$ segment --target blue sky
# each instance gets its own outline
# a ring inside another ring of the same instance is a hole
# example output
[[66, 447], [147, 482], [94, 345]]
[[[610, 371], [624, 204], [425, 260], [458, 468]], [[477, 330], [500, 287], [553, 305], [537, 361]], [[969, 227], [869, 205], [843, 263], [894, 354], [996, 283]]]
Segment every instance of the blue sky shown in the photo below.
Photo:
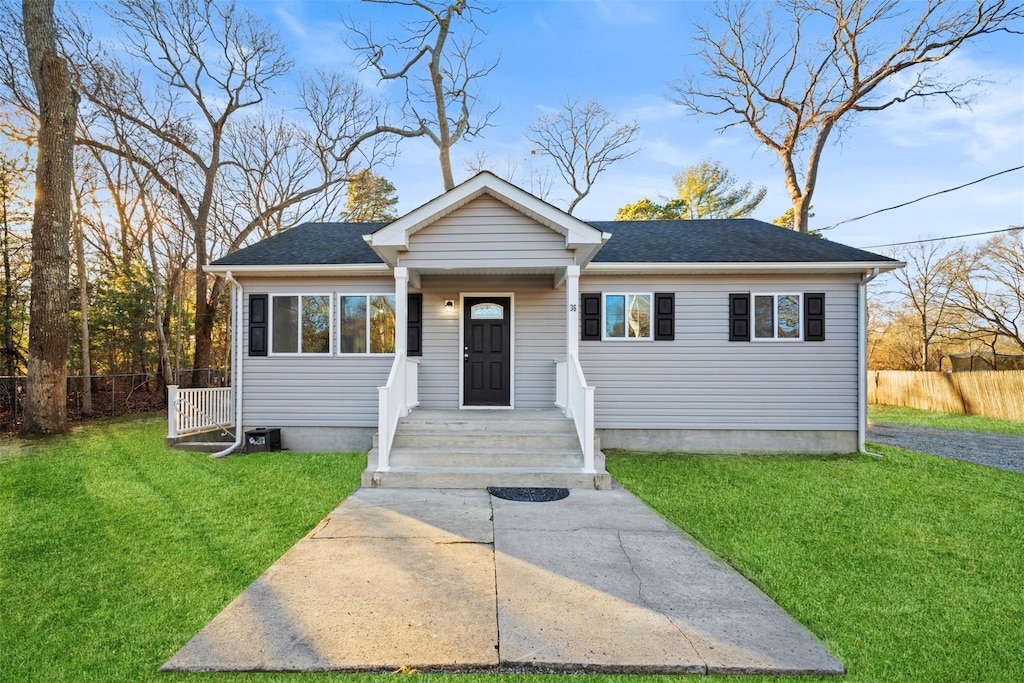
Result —
[[[598, 99], [621, 120], [636, 120], [641, 128], [641, 153], [606, 172], [575, 214], [583, 219], [608, 220], [625, 203], [672, 192], [672, 174], [708, 155], [723, 162], [738, 178], [769, 187], [767, 198], [754, 216], [768, 221], [784, 212], [790, 204], [774, 154], [764, 149], [740, 126], [720, 135], [715, 130], [723, 121], [692, 116], [670, 101], [669, 82], [678, 77], [696, 48], [691, 40], [693, 21], [704, 16], [707, 7], [700, 2], [589, 0], [506, 0], [493, 15], [481, 17], [479, 24], [487, 31], [483, 54], [500, 55], [499, 67], [483, 82], [482, 103], [501, 106], [481, 139], [452, 150], [457, 182], [468, 175], [461, 162], [484, 150], [493, 161], [528, 160], [530, 147], [522, 132], [539, 114], [556, 106], [566, 96]], [[972, 110], [958, 110], [946, 102], [910, 103], [863, 117], [827, 149], [820, 170], [812, 227], [820, 227], [1024, 164], [1024, 41], [1018, 36], [994, 36], [967, 47], [944, 64], [947, 72], [993, 81], [979, 90]], [[1024, 224], [1024, 170], [827, 232], [828, 238], [861, 247], [917, 238], [986, 231]], [[380, 28], [390, 21], [388, 13], [368, 4], [316, 0], [250, 0], [244, 4], [279, 30], [300, 69], [353, 70], [352, 56], [342, 42], [342, 15], [371, 19]], [[383, 172], [397, 186], [401, 211], [409, 211], [442, 191], [435, 150], [428, 140], [405, 142], [393, 167]]]

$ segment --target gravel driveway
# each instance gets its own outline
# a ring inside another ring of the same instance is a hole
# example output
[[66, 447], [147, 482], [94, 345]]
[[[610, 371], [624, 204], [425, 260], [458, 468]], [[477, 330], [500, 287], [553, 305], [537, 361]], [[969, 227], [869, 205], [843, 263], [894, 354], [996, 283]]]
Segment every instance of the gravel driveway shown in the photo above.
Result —
[[970, 462], [1024, 474], [1024, 436], [974, 432], [883, 423], [873, 423], [868, 426], [867, 437], [868, 441]]

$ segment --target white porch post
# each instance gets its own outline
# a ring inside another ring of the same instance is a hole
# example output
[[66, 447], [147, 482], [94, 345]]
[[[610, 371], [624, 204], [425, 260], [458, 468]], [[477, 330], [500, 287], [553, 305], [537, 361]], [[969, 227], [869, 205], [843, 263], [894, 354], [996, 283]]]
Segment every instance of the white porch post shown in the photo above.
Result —
[[396, 313], [395, 348], [396, 355], [403, 356], [407, 354], [408, 288], [408, 269], [404, 267], [394, 267], [395, 285], [395, 309]]
[[[579, 346], [579, 307], [580, 303], [579, 290], [579, 277], [580, 269], [578, 265], [571, 265], [566, 268], [565, 280], [566, 302], [565, 310], [566, 314], [566, 323], [565, 327], [566, 339], [566, 363], [557, 369], [566, 373], [565, 381], [568, 392], [569, 375], [574, 372], [575, 365], [572, 359], [578, 356]], [[568, 400], [568, 394], [564, 403], [565, 416], [574, 418], [572, 401]]]
[[567, 266], [566, 275], [566, 346], [567, 356], [578, 356], [579, 346], [579, 324], [580, 314], [578, 309], [580, 304], [579, 289], [580, 266], [576, 265]]

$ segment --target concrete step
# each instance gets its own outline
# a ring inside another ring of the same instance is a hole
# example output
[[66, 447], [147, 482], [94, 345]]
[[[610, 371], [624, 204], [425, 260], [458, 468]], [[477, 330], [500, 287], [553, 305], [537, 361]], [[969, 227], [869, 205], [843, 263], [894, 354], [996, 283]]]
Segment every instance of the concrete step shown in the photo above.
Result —
[[458, 468], [462, 467], [481, 468], [570, 468], [581, 469], [583, 464], [583, 455], [577, 444], [576, 449], [568, 448], [535, 448], [517, 449], [511, 448], [477, 449], [394, 447], [390, 455], [390, 464], [396, 467], [401, 466], [443, 468]]
[[438, 448], [444, 448], [452, 450], [574, 450], [580, 451], [579, 441], [575, 431], [555, 433], [551, 432], [514, 432], [469, 430], [440, 432], [433, 430], [413, 429], [400, 425], [393, 442], [393, 447]]
[[427, 488], [482, 489], [492, 486], [537, 487], [554, 487], [576, 489], [608, 489], [611, 485], [611, 478], [607, 473], [589, 474], [581, 473], [579, 469], [561, 468], [532, 469], [528, 468], [449, 468], [443, 469], [394, 467], [386, 472], [372, 472], [368, 470], [362, 473], [362, 485], [368, 487], [397, 488]]
[[554, 433], [575, 432], [575, 426], [572, 421], [562, 416], [555, 418], [539, 416], [535, 418], [517, 417], [503, 417], [485, 419], [479, 418], [466, 418], [459, 415], [442, 415], [435, 418], [427, 416], [415, 410], [398, 423], [398, 429], [444, 433], [468, 431], [502, 433]]

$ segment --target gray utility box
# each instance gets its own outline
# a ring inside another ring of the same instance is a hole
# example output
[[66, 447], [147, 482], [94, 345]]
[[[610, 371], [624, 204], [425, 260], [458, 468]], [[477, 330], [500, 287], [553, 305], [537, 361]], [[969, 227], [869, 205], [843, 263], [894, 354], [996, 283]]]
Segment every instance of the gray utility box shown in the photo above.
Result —
[[245, 444], [244, 448], [245, 452], [256, 452], [281, 451], [281, 437], [279, 428], [259, 428], [246, 431], [245, 436]]

